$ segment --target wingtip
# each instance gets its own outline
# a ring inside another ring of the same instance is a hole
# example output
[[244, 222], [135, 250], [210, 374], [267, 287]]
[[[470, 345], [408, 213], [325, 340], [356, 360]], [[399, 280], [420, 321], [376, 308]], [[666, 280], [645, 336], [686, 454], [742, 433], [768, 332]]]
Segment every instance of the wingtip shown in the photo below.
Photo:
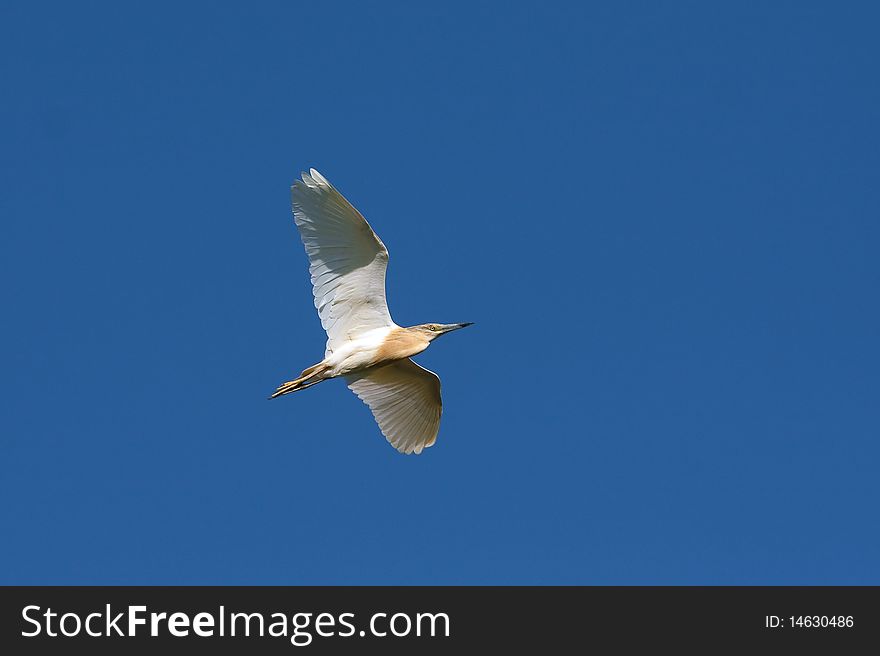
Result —
[[313, 189], [317, 187], [332, 187], [328, 180], [319, 172], [314, 168], [310, 168], [308, 172], [302, 170], [300, 174], [300, 179], [296, 179], [291, 186], [291, 191], [299, 187], [311, 188]]
[[310, 174], [313, 180], [318, 183], [323, 185], [330, 186], [330, 184], [326, 178], [319, 172], [314, 168], [310, 168]]

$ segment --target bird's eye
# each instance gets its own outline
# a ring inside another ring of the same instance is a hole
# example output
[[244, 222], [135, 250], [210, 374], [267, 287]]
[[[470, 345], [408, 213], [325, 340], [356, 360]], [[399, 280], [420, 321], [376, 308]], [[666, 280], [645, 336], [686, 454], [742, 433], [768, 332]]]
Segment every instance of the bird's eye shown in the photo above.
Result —
[[435, 325], [430, 325], [428, 326], [429, 330], [434, 331], [436, 332], [437, 328], [437, 326]]

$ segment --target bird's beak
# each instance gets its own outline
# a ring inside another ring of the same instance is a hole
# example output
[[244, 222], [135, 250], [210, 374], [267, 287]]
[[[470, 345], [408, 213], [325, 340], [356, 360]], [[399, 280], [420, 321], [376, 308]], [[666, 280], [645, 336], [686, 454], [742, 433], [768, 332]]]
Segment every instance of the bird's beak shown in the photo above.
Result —
[[441, 329], [440, 334], [442, 334], [453, 331], [473, 325], [473, 322], [468, 322], [464, 323], [447, 324], [442, 326]]

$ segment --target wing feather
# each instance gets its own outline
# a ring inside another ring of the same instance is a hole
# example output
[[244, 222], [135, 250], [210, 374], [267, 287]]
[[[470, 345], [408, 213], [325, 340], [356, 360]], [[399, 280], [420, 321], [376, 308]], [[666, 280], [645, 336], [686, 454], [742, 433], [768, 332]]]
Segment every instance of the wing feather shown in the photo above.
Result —
[[407, 358], [368, 372], [346, 377], [349, 387], [371, 410], [384, 436], [402, 454], [419, 454], [423, 449], [433, 445], [437, 437], [442, 411], [441, 386], [438, 376]]

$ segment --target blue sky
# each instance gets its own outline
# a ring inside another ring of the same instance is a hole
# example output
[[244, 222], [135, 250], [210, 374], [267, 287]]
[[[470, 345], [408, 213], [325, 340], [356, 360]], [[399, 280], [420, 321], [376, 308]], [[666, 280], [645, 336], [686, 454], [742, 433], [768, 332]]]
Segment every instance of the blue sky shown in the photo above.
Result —
[[[0, 582], [39, 584], [723, 584], [880, 583], [880, 476], [880, 256], [880, 151], [877, 10], [867, 3], [467, 3], [264, 3], [235, 7], [213, 3], [6, 4], [0, 17], [2, 216], [2, 417]], [[319, 169], [363, 212], [391, 251], [387, 296], [397, 323], [474, 321], [476, 326], [442, 339], [417, 359], [442, 377], [445, 407], [438, 443], [419, 457], [403, 457], [386, 444], [365, 406], [337, 380], [270, 403], [265, 398], [280, 383], [322, 357], [324, 338], [311, 299], [306, 260], [289, 211], [289, 184], [310, 165]]]

